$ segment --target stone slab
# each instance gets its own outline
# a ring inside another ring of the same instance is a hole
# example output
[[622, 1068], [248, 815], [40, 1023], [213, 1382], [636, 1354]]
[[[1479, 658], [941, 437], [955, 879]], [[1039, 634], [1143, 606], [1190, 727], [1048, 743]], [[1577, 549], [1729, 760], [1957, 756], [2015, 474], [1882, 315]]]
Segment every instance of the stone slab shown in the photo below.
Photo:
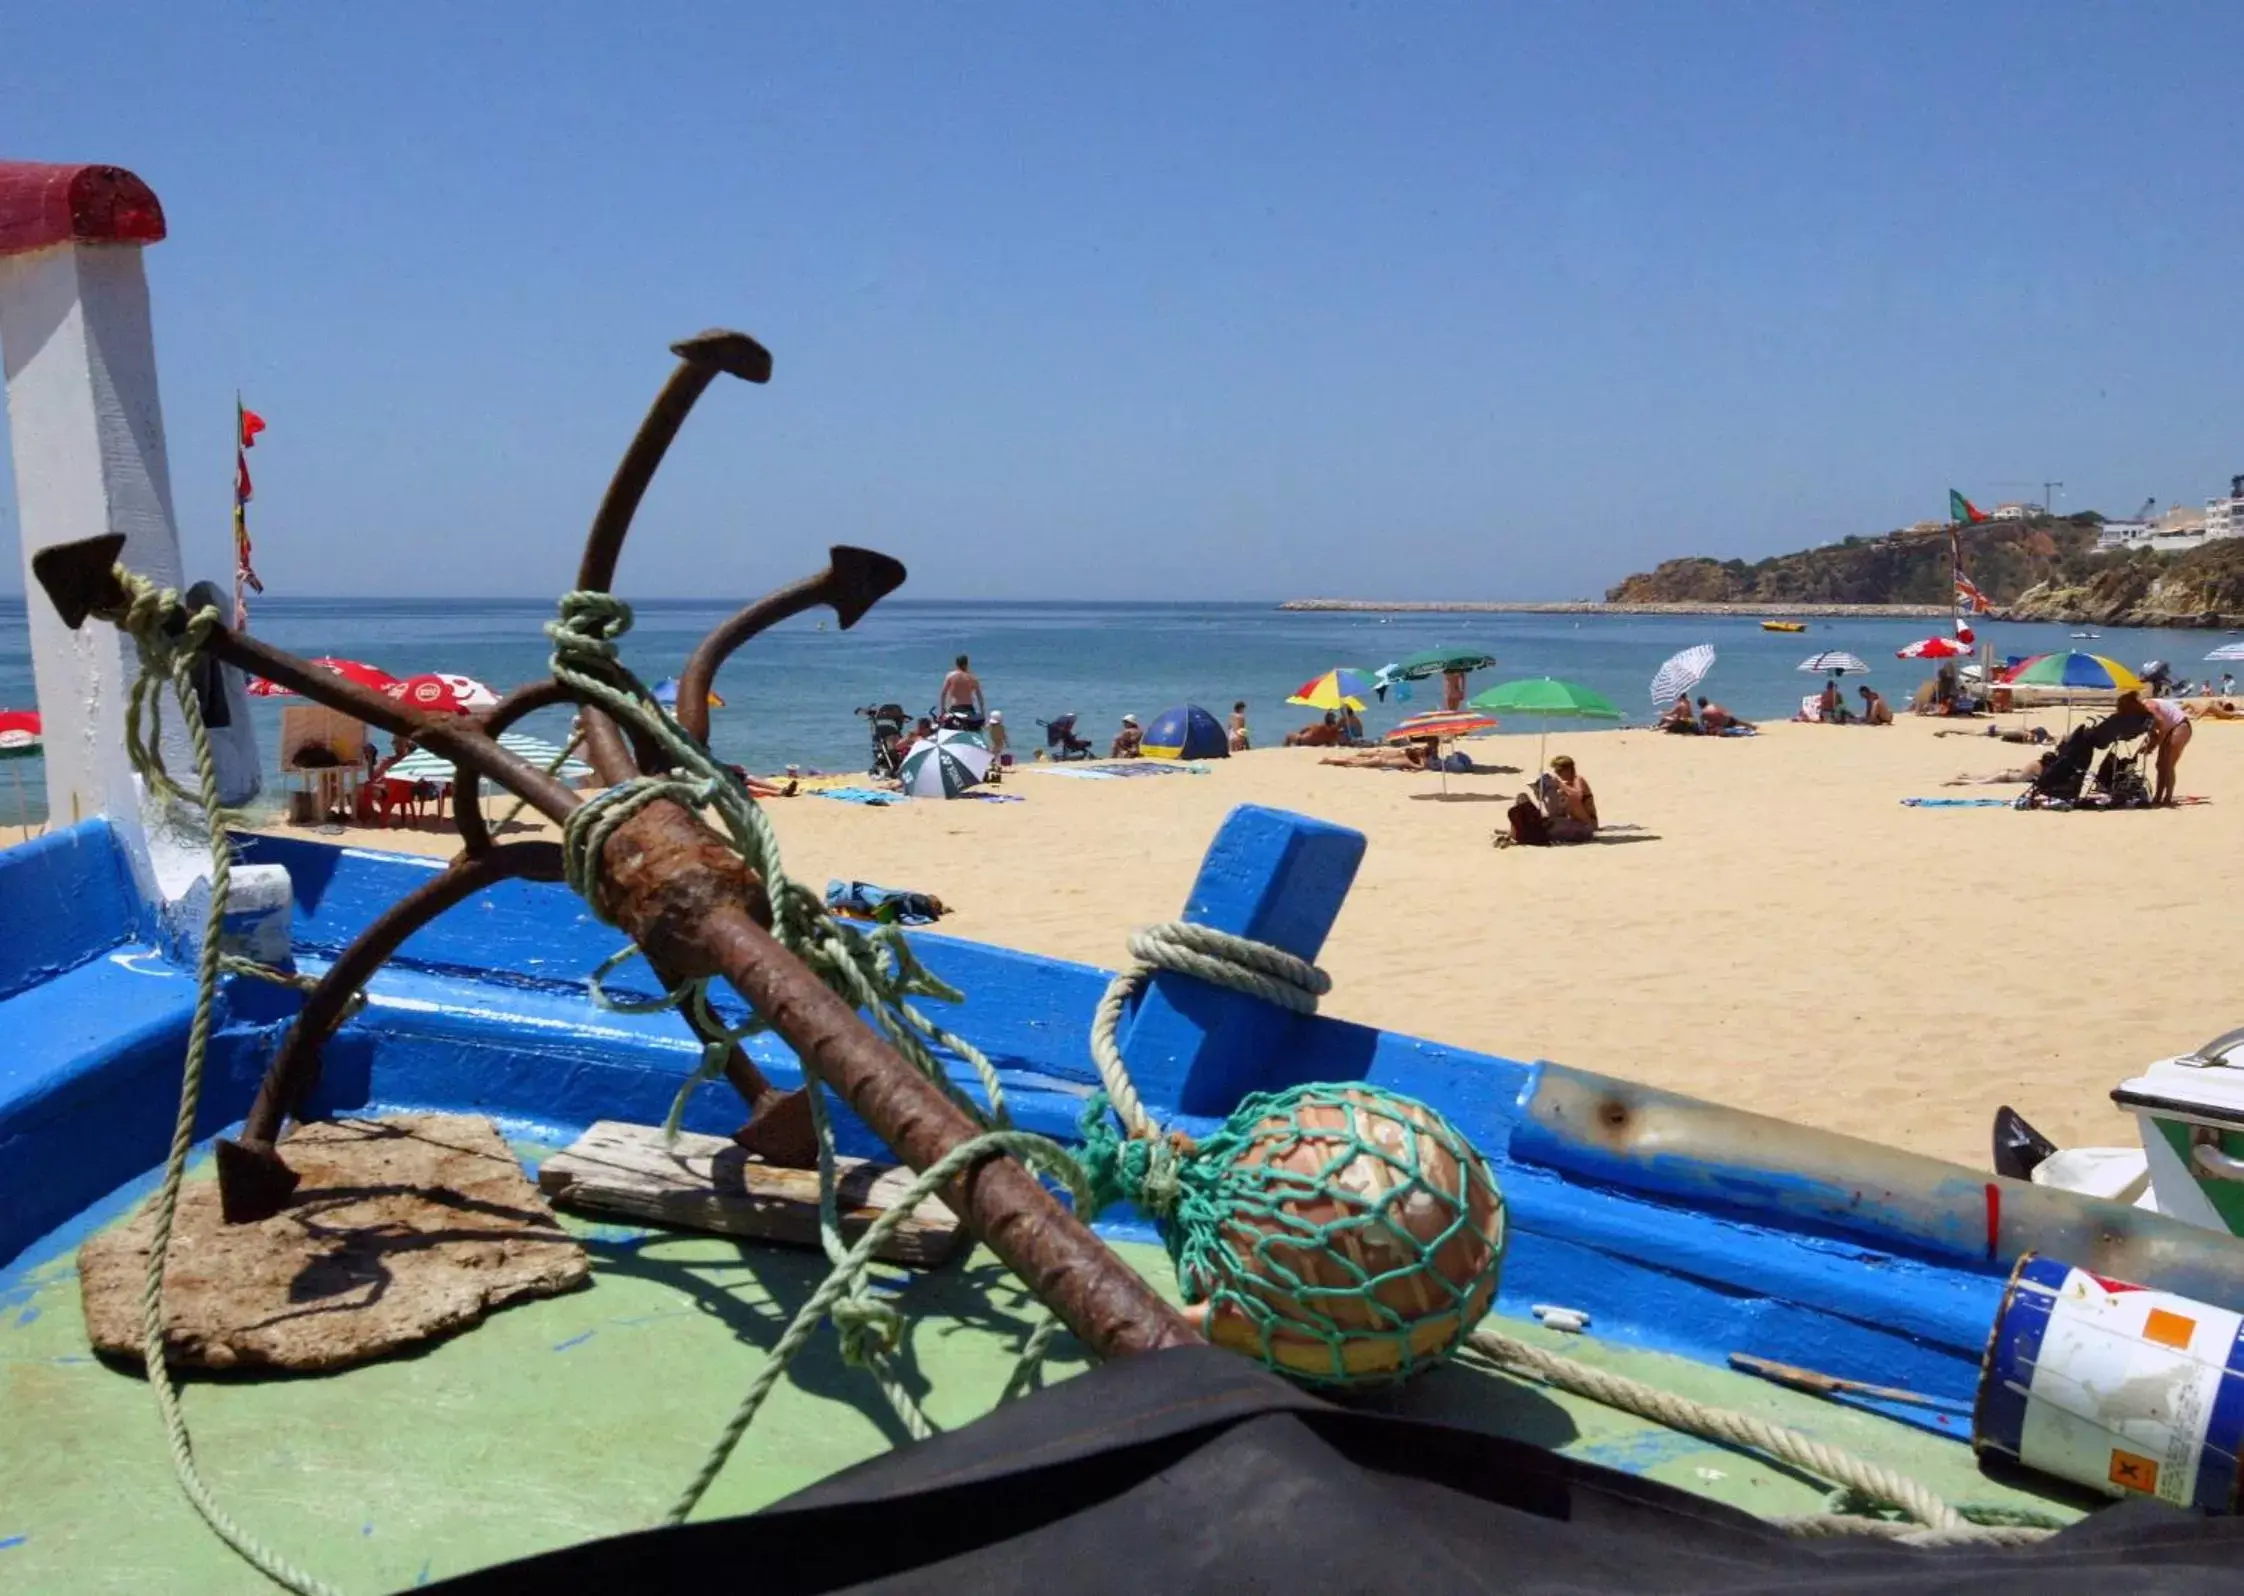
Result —
[[[342, 1368], [454, 1333], [510, 1302], [572, 1290], [590, 1278], [587, 1254], [561, 1227], [491, 1123], [478, 1116], [406, 1114], [375, 1120], [348, 1119], [302, 1126], [283, 1139], [280, 1150], [302, 1179], [291, 1206], [268, 1220], [235, 1226], [222, 1221], [215, 1180], [194, 1180], [182, 1189], [166, 1273], [167, 1356], [175, 1365], [208, 1369], [269, 1368], [307, 1372]], [[78, 1259], [88, 1337], [96, 1353], [136, 1362], [142, 1357], [142, 1309], [152, 1217], [147, 1211], [86, 1241]]]

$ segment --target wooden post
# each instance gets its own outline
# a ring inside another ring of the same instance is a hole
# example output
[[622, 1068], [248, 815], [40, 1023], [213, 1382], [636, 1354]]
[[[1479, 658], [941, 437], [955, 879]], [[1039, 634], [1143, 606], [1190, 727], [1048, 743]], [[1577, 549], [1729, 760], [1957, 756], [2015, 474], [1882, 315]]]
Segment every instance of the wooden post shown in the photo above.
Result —
[[[0, 361], [4, 361], [35, 679], [45, 727], [44, 752], [50, 817], [61, 825], [102, 814], [117, 824], [138, 869], [154, 865], [153, 886], [167, 899], [184, 893], [201, 867], [198, 849], [176, 850], [143, 826], [139, 791], [124, 752], [124, 696], [134, 668], [128, 643], [106, 623], [68, 629], [30, 576], [30, 561], [41, 549], [111, 532], [125, 535], [124, 563], [166, 586], [186, 586], [171, 496], [142, 249], [166, 236], [161, 206], [144, 183], [119, 167], [0, 162]], [[235, 804], [255, 795], [261, 772], [239, 673], [224, 671], [228, 726], [213, 730], [224, 800]], [[182, 782], [192, 782], [184, 736], [165, 755]]]
[[[1181, 918], [1269, 944], [1314, 962], [1348, 892], [1366, 844], [1362, 832], [1260, 805], [1233, 809], [1210, 846]], [[1170, 1101], [1187, 1114], [1227, 1115], [1247, 1093], [1295, 1083], [1285, 1064], [1285, 1039], [1299, 1017], [1256, 998], [1166, 970], [1153, 978], [1119, 1040], [1132, 1078], [1147, 1101]]]

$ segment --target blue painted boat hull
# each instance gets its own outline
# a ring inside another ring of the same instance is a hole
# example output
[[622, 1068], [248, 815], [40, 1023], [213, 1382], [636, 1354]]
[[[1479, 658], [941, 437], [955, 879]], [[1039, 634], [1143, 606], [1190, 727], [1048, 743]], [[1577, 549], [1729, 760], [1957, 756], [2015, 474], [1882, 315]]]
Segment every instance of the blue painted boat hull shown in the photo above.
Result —
[[[1434, 1104], [1484, 1152], [1507, 1197], [1512, 1231], [1499, 1304], [1558, 1303], [1588, 1311], [1597, 1334], [1719, 1364], [1736, 1351], [1935, 1398], [1892, 1415], [1963, 1439], [1986, 1338], [2015, 1258], [2031, 1250], [2224, 1306], [2244, 1309], [2244, 1247], [2161, 1218], [1547, 1064], [1514, 1061], [1316, 1016], [1290, 1020], [1272, 1047], [1286, 1080], [1366, 1080]], [[105, 822], [94, 821], [0, 854], [0, 1271], [57, 1256], [115, 1208], [103, 1200], [160, 1163], [169, 1133], [194, 982], [162, 940]], [[590, 1003], [584, 977], [617, 943], [563, 887], [513, 882], [485, 892], [409, 940], [326, 1051], [315, 1112], [419, 1108], [483, 1113], [538, 1139], [565, 1141], [595, 1119], [659, 1121], [697, 1051], [675, 1016], [607, 1013]], [[914, 939], [932, 970], [970, 996], [950, 1024], [984, 1048], [1003, 1076], [1016, 1121], [1069, 1141], [1097, 1080], [1088, 1056], [1088, 1022], [1109, 972], [935, 935]], [[392, 901], [428, 878], [435, 861], [256, 835], [240, 839], [245, 860], [285, 865], [295, 884], [293, 943], [299, 967], [316, 972]], [[234, 981], [224, 996], [198, 1133], [214, 1135], [241, 1118], [299, 998], [290, 990]], [[741, 1117], [737, 1098], [715, 1085], [688, 1106], [688, 1128], [728, 1132]], [[801, 1080], [794, 1056], [773, 1038], [746, 1044], [777, 1085]], [[843, 1150], [879, 1154], [872, 1132], [843, 1112]], [[1127, 1211], [1100, 1220], [1107, 1233], [1143, 1240], [1151, 1232]], [[1156, 1099], [1155, 1116], [1193, 1132], [1215, 1124]]]

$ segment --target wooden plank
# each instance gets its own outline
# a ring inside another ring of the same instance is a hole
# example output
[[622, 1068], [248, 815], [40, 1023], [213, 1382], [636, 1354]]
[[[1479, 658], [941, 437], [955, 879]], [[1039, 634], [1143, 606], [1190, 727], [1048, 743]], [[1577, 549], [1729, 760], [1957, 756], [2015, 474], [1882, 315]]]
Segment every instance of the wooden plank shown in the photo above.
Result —
[[[545, 1160], [539, 1172], [539, 1189], [552, 1200], [578, 1210], [622, 1214], [657, 1223], [807, 1247], [819, 1245], [817, 1172], [766, 1165], [723, 1137], [681, 1131], [674, 1145], [666, 1145], [659, 1127], [599, 1120], [565, 1150]], [[900, 1198], [915, 1177], [907, 1167], [846, 1157], [837, 1159], [838, 1204], [843, 1235], [852, 1242]], [[954, 1255], [968, 1238], [954, 1212], [930, 1196], [890, 1236], [876, 1255], [891, 1262], [936, 1266]]]

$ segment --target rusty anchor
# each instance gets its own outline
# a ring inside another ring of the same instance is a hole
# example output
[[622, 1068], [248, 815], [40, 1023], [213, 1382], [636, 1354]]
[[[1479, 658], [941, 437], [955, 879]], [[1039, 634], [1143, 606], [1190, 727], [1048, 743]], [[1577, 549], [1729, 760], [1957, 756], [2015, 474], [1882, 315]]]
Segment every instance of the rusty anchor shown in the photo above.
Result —
[[[264, 1078], [241, 1135], [217, 1149], [222, 1202], [228, 1220], [259, 1218], [286, 1206], [297, 1182], [275, 1146], [284, 1124], [316, 1079], [320, 1050], [345, 1017], [351, 998], [415, 930], [482, 889], [506, 879], [557, 880], [561, 853], [552, 843], [494, 843], [480, 808], [480, 782], [492, 781], [559, 823], [582, 803], [572, 790], [498, 744], [497, 733], [534, 709], [577, 702], [593, 767], [609, 785], [665, 769], [659, 750], [634, 746], [610, 718], [552, 678], [519, 688], [478, 718], [428, 715], [231, 629], [213, 626], [204, 645], [211, 656], [434, 750], [453, 763], [463, 785], [454, 807], [464, 847], [440, 875], [390, 908], [344, 951], [311, 993]], [[808, 1076], [832, 1088], [908, 1165], [923, 1171], [981, 1129], [772, 936], [764, 884], [696, 812], [665, 798], [646, 804], [616, 826], [602, 852], [601, 910], [637, 943], [666, 987], [704, 977], [723, 979], [788, 1043]], [[952, 1179], [943, 1200], [1100, 1357], [1196, 1342], [1196, 1332], [1014, 1158], [990, 1157]], [[770, 378], [770, 354], [745, 334], [718, 330], [673, 344], [678, 360], [620, 463], [588, 533], [577, 586], [606, 592], [638, 502], [695, 403], [720, 374], [760, 383]], [[835, 547], [826, 570], [757, 600], [712, 630], [693, 651], [681, 682], [679, 722], [698, 739], [707, 736], [707, 691], [723, 661], [767, 626], [817, 604], [832, 607], [846, 629], [906, 579], [901, 563], [870, 550]], [[114, 567], [124, 539], [114, 535], [46, 549], [33, 557], [34, 574], [68, 626], [120, 609], [127, 596]], [[808, 1164], [815, 1157], [805, 1090], [778, 1091], [735, 1046], [724, 1071], [752, 1116], [735, 1138], [769, 1161]]]

